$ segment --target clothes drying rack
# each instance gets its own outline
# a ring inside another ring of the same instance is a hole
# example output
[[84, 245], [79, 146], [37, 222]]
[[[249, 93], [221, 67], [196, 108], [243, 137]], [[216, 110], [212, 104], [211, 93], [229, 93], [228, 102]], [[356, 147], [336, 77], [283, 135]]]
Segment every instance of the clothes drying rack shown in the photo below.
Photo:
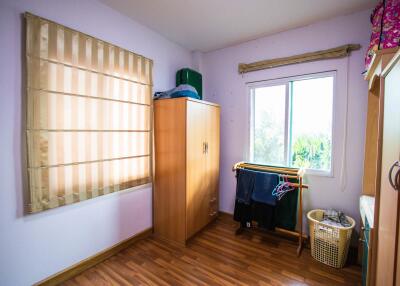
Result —
[[[298, 242], [297, 255], [300, 256], [303, 246], [303, 240], [308, 239], [303, 233], [303, 214], [302, 216], [303, 209], [302, 204], [303, 190], [308, 189], [308, 185], [303, 183], [303, 177], [305, 173], [305, 170], [301, 168], [292, 168], [280, 167], [264, 165], [253, 164], [244, 162], [239, 162], [233, 165], [232, 171], [236, 171], [238, 169], [246, 169], [267, 172], [275, 173], [280, 175], [284, 175], [287, 179], [297, 179], [299, 183], [293, 183], [292, 185], [298, 188], [299, 192], [298, 207], [298, 230], [293, 231], [281, 228], [276, 227], [274, 231], [288, 235], [293, 236], [298, 238]], [[239, 229], [237, 229], [236, 234], [239, 234], [243, 232], [245, 228], [241, 223]]]

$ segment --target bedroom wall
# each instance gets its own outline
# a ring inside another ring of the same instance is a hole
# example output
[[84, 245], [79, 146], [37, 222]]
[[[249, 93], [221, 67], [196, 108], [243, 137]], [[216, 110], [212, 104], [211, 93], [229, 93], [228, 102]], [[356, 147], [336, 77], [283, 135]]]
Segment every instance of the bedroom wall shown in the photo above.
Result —
[[[333, 148], [333, 177], [313, 176], [306, 177], [311, 189], [305, 191], [304, 212], [316, 208], [334, 208], [342, 210], [359, 221], [358, 200], [361, 193], [367, 99], [367, 84], [363, 79], [363, 59], [369, 41], [370, 29], [369, 18], [370, 10], [332, 19], [301, 28], [291, 30], [223, 49], [203, 54], [202, 61], [202, 70], [204, 78], [204, 93], [207, 100], [219, 103], [221, 107], [221, 149], [220, 210], [231, 214], [234, 208], [235, 186], [234, 173], [230, 170], [235, 162], [246, 160], [248, 147], [249, 107], [249, 96], [246, 89], [246, 82], [271, 79], [333, 70], [337, 70], [337, 92], [335, 96], [335, 110]], [[238, 63], [248, 63], [261, 60], [288, 56], [335, 47], [349, 43], [362, 44], [362, 49], [352, 53], [349, 58], [329, 60], [294, 65], [249, 73], [242, 75], [238, 74]], [[348, 98], [348, 120], [345, 120], [346, 101]], [[343, 141], [347, 127], [347, 141]]]
[[171, 42], [145, 27], [94, 0], [0, 0], [0, 37], [1, 41], [0, 66], [0, 128], [1, 132], [0, 141], [0, 285], [9, 286], [30, 285], [152, 226], [152, 203], [151, 186], [109, 195], [32, 215], [23, 215], [21, 151], [21, 139], [24, 134], [21, 128], [21, 104], [24, 94], [21, 90], [22, 77], [21, 64], [23, 58], [22, 51], [22, 13], [28, 11], [120, 46], [145, 56], [154, 60], [154, 90], [163, 90], [172, 88], [175, 83], [175, 71], [185, 66], [190, 67], [192, 62], [191, 53]]

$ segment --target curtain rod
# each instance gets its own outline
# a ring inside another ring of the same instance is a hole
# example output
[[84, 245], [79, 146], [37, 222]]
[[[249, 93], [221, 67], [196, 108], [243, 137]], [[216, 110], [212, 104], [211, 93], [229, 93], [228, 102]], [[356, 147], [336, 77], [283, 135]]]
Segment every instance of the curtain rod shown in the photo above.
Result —
[[361, 45], [357, 44], [348, 44], [338, 47], [319, 51], [306, 53], [298, 55], [291, 56], [274, 59], [264, 60], [246, 64], [244, 63], [239, 63], [238, 68], [239, 73], [243, 74], [244, 73], [266, 69], [282, 66], [301, 63], [314, 61], [321, 60], [337, 58], [342, 58], [347, 56], [353, 51], [361, 49]]

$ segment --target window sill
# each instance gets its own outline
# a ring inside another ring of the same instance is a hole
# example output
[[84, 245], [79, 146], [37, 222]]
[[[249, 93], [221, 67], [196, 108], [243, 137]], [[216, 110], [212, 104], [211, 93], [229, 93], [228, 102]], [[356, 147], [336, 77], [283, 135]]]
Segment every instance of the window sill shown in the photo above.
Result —
[[[305, 168], [305, 175], [308, 176], [325, 177], [332, 178], [334, 177], [333, 172], [332, 170], [323, 170], [309, 169]], [[284, 168], [290, 168], [301, 169], [297, 167], [292, 167], [285, 165], [271, 164], [273, 165], [263, 163], [248, 161], [247, 162], [251, 164], [270, 166], [274, 166]]]
[[325, 177], [329, 178], [333, 178], [333, 172], [331, 171], [326, 171], [310, 169], [306, 169], [305, 174], [307, 176]]

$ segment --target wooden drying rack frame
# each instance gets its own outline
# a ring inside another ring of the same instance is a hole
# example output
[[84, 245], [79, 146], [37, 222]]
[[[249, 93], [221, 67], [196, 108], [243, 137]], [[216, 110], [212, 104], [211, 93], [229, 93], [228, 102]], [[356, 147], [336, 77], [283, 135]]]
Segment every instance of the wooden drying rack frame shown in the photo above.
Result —
[[[238, 169], [247, 169], [259, 171], [270, 172], [284, 175], [290, 179], [297, 179], [299, 183], [293, 183], [294, 186], [298, 188], [299, 192], [298, 209], [298, 223], [299, 231], [291, 231], [286, 229], [280, 228], [275, 228], [275, 231], [291, 236], [298, 237], [298, 242], [297, 255], [300, 256], [303, 246], [303, 240], [307, 239], [307, 237], [303, 235], [303, 218], [302, 214], [303, 210], [302, 204], [303, 190], [308, 189], [308, 185], [303, 183], [303, 177], [305, 173], [304, 169], [280, 167], [264, 165], [253, 164], [244, 162], [239, 162], [233, 165], [232, 171], [236, 171]], [[239, 228], [236, 232], [236, 234], [240, 234], [244, 229], [242, 223]]]

